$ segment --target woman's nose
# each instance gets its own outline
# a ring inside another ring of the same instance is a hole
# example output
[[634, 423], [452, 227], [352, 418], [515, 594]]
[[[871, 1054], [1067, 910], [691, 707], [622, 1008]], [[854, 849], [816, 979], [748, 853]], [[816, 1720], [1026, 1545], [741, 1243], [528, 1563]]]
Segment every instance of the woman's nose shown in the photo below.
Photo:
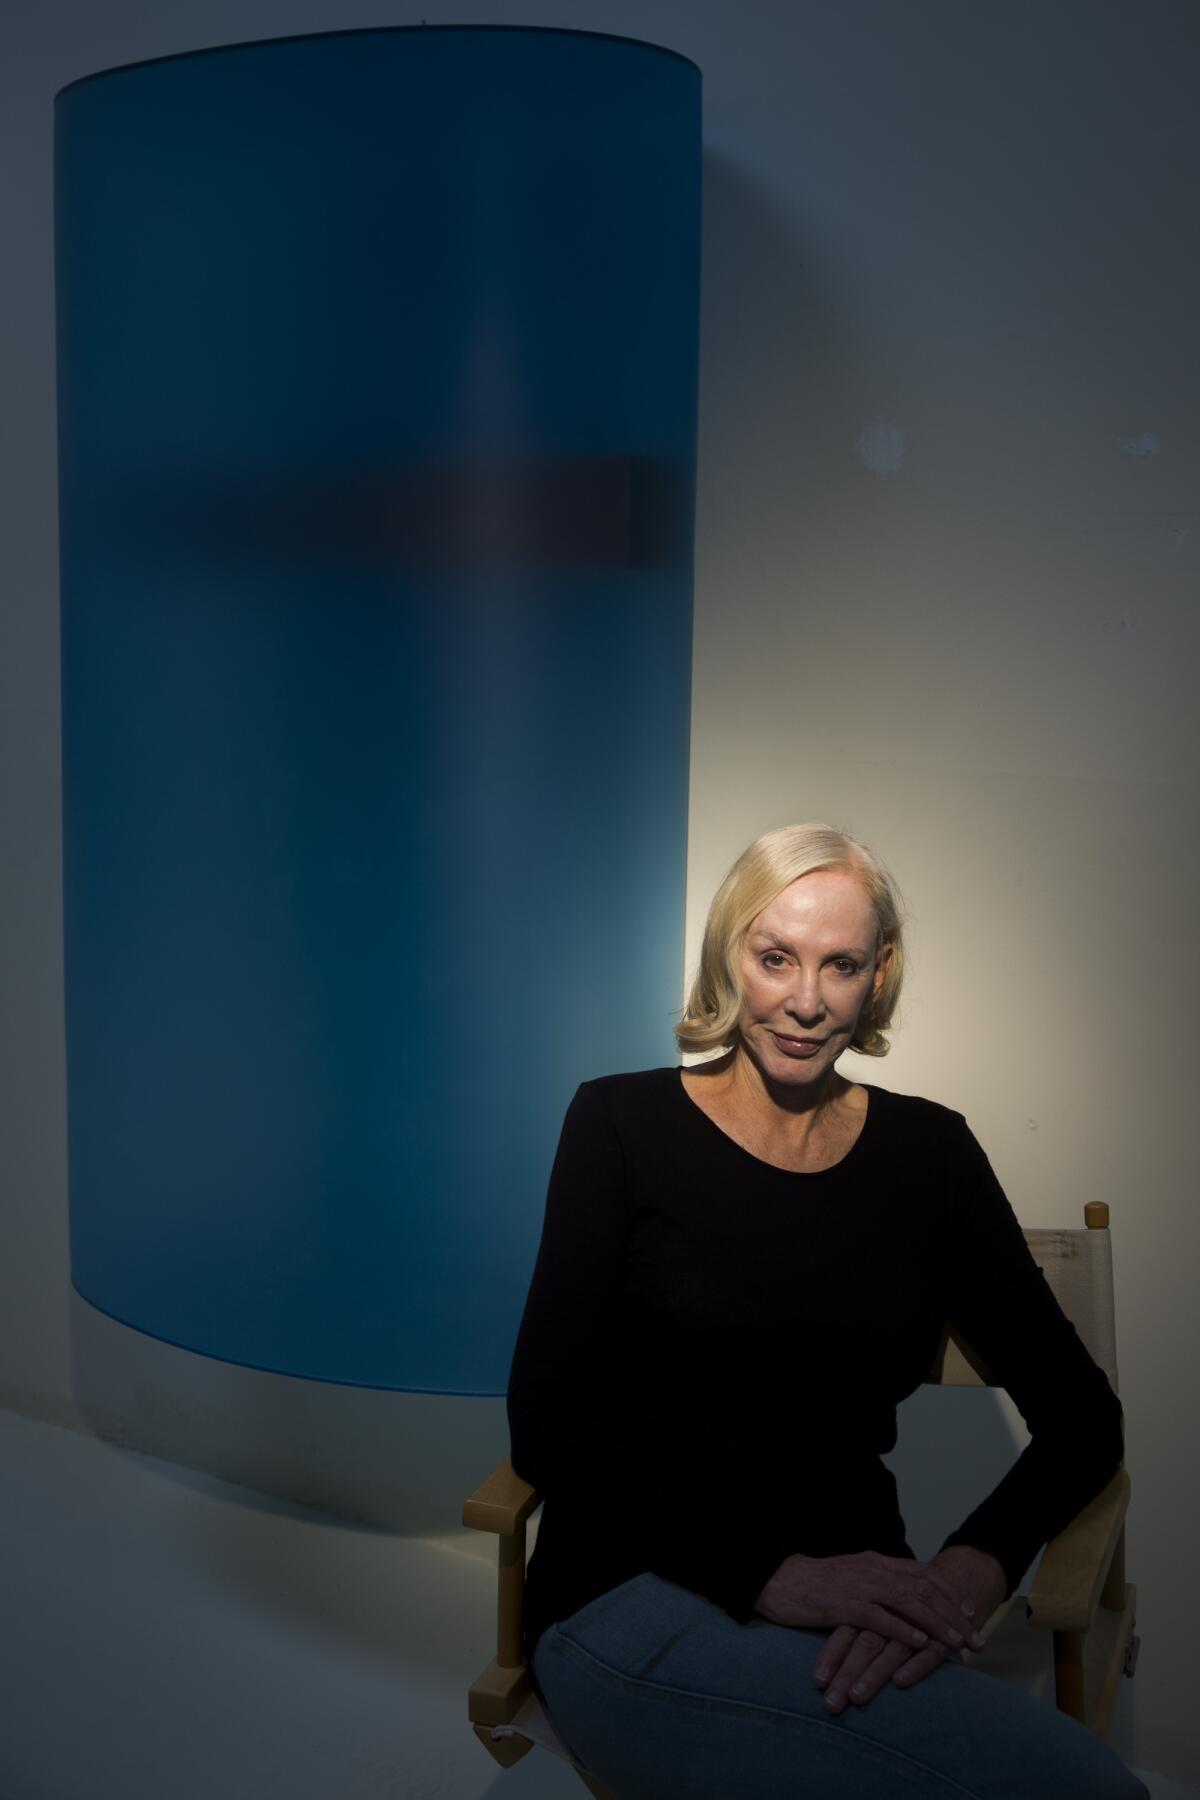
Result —
[[801, 974], [793, 987], [790, 998], [790, 1008], [800, 1022], [814, 1022], [824, 1015], [824, 1006], [818, 981], [815, 975], [810, 976]]

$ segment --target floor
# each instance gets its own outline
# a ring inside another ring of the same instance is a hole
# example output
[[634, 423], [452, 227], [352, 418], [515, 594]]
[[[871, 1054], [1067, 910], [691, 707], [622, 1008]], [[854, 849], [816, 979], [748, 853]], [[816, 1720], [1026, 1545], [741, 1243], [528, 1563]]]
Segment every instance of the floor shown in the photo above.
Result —
[[[475, 1800], [579, 1800], [585, 1791], [566, 1766], [537, 1750], [507, 1773], [492, 1764], [465, 1722], [465, 1686], [488, 1659], [494, 1545], [477, 1533], [418, 1539], [340, 1522], [63, 1429], [0, 1412], [0, 1692], [5, 1698], [0, 1747], [0, 1800]], [[1198, 1791], [1145, 1775], [1155, 1800], [1192, 1800]]]

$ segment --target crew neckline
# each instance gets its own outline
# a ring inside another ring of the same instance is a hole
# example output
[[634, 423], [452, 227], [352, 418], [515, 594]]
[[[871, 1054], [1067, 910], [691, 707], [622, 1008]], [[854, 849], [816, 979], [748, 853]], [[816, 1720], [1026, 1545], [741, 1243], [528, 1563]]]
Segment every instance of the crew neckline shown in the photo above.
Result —
[[696, 1115], [708, 1129], [733, 1151], [759, 1168], [788, 1179], [809, 1182], [838, 1174], [859, 1154], [860, 1148], [873, 1130], [878, 1108], [877, 1103], [881, 1091], [872, 1084], [861, 1082], [856, 1084], [864, 1089], [868, 1098], [867, 1111], [858, 1135], [844, 1156], [824, 1169], [810, 1171], [786, 1169], [757, 1156], [734, 1138], [703, 1110], [687, 1091], [682, 1078], [687, 1069], [680, 1064], [672, 1072], [675, 1078], [674, 1084], [683, 1103], [691, 1114]]

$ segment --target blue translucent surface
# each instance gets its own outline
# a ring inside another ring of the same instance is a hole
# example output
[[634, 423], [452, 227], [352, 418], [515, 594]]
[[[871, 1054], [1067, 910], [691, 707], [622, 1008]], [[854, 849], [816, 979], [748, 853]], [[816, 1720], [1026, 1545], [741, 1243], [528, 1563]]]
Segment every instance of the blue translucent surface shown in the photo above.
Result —
[[134, 66], [75, 84], [58, 98], [58, 214], [67, 1000], [73, 1277], [85, 1299], [143, 1331], [231, 1360], [320, 1378], [418, 1389], [488, 1393], [503, 1389], [563, 1108], [581, 1078], [675, 1060], [670, 1025], [680, 1000], [687, 783], [700, 195], [699, 73], [681, 57], [587, 33], [461, 28], [353, 33], [252, 45]]

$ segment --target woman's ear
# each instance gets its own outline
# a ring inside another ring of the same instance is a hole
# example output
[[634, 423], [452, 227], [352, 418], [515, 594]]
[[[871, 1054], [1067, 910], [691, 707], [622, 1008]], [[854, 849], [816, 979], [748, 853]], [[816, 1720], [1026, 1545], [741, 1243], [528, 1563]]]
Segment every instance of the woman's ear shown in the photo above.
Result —
[[893, 954], [893, 946], [890, 942], [882, 945], [877, 953], [872, 985], [871, 1000], [876, 1000], [885, 979]]

